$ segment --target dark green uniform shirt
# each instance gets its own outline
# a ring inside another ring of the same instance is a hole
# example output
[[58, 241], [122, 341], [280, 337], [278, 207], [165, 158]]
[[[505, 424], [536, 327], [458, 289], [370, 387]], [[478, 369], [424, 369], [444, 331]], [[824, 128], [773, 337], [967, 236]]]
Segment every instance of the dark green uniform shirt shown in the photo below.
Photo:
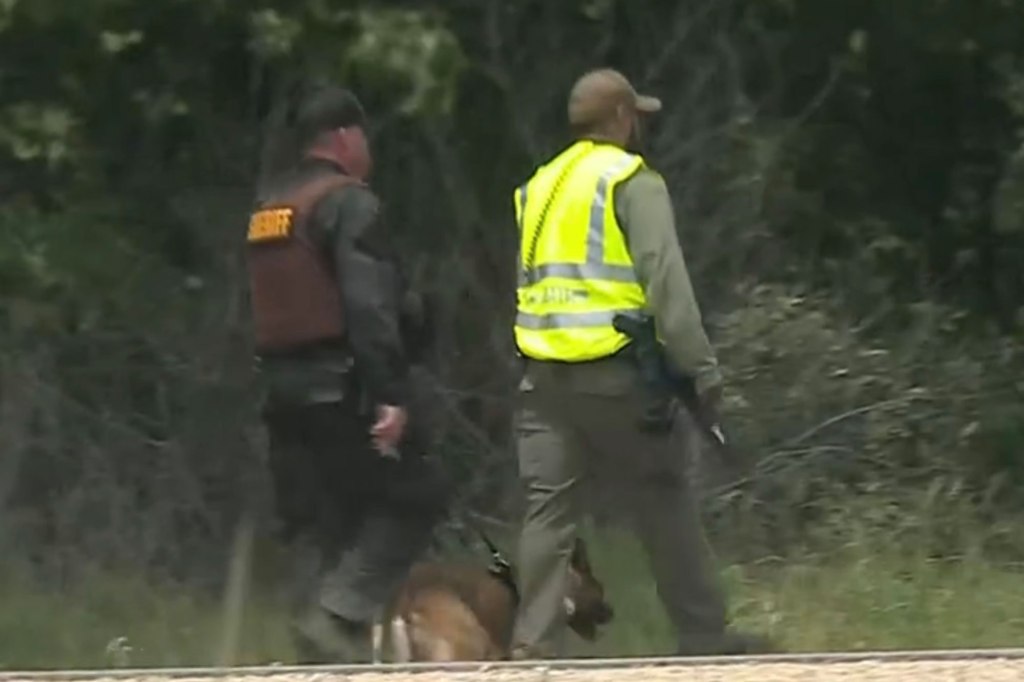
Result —
[[665, 343], [668, 356], [679, 369], [696, 378], [696, 389], [700, 393], [722, 381], [717, 359], [703, 328], [701, 312], [695, 297], [676, 229], [673, 209], [665, 182], [659, 173], [644, 167], [636, 174], [618, 186], [615, 195], [616, 216], [626, 236], [627, 244], [661, 339]]

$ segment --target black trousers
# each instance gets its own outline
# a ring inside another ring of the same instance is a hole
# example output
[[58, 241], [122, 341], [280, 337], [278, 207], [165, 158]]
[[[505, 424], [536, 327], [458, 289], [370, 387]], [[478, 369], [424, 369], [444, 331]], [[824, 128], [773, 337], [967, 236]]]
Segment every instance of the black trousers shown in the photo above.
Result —
[[311, 597], [320, 607], [351, 622], [368, 623], [429, 542], [434, 523], [443, 515], [449, 494], [449, 482], [435, 462], [427, 458], [417, 436], [404, 439], [399, 460], [384, 457], [371, 447], [369, 419], [345, 403], [272, 406], [263, 411], [270, 442], [270, 463], [280, 534], [293, 549], [293, 557], [306, 556], [305, 577], [297, 566], [295, 598], [304, 602]]

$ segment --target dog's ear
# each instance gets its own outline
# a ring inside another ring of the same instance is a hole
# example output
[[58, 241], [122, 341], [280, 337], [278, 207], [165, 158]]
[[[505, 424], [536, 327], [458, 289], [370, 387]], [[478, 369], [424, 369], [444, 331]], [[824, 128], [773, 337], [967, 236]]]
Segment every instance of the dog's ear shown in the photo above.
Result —
[[576, 537], [572, 551], [571, 562], [580, 572], [591, 575], [592, 571], [588, 554], [585, 544], [581, 538]]

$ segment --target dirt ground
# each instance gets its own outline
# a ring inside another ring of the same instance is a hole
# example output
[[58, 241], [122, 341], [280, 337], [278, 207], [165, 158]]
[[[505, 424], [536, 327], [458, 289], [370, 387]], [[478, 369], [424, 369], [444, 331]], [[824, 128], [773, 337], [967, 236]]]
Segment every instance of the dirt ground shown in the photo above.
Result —
[[[480, 669], [469, 671], [433, 671], [392, 673], [366, 672], [345, 675], [324, 673], [209, 677], [95, 677], [90, 682], [247, 682], [624, 682], [808, 682], [844, 682], [914, 680], [933, 682], [1004, 682], [1024, 680], [1024, 660], [959, 660], [896, 662], [871, 661], [832, 663], [778, 663], [693, 666], [644, 666], [625, 668], [594, 668], [582, 670], [552, 670], [541, 667], [522, 669]], [[38, 682], [29, 677], [22, 681], [12, 676], [2, 676], [3, 682]], [[55, 674], [47, 682], [58, 682]]]

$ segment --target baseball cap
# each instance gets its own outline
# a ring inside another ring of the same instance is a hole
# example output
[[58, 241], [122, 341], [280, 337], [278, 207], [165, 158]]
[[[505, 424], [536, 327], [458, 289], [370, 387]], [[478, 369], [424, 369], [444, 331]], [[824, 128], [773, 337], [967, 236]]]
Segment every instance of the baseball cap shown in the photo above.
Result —
[[577, 80], [570, 92], [568, 103], [568, 116], [570, 124], [575, 126], [599, 123], [612, 117], [618, 106], [624, 104], [641, 113], [652, 113], [662, 110], [662, 101], [656, 97], [638, 94], [628, 79], [619, 71], [607, 68], [588, 71]]
[[302, 140], [308, 140], [325, 131], [343, 127], [365, 126], [366, 120], [365, 112], [359, 100], [353, 92], [345, 88], [331, 85], [317, 88], [306, 94], [300, 102], [295, 113], [295, 126]]

